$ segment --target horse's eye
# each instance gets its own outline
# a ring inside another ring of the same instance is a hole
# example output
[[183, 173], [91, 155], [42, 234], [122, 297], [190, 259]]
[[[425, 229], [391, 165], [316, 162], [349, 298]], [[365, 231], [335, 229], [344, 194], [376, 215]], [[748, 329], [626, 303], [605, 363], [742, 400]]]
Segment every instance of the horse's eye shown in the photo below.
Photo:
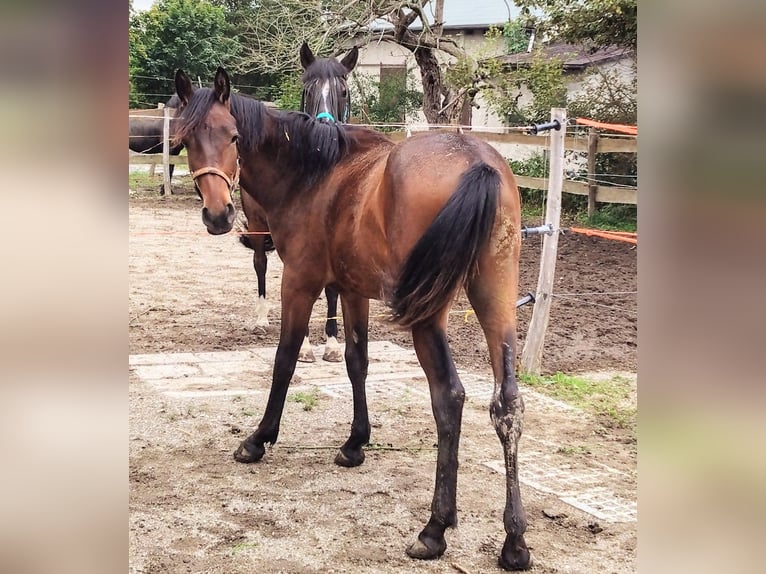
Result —
[[238, 134], [236, 134], [232, 136], [231, 143], [233, 144], [237, 144], [238, 142], [239, 137]]

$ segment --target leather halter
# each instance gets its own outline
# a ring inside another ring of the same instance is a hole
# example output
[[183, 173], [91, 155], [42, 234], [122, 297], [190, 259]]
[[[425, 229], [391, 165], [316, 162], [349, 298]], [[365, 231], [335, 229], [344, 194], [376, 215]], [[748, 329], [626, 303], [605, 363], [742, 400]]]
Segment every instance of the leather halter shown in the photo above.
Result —
[[229, 177], [226, 173], [217, 168], [210, 166], [201, 168], [195, 171], [191, 174], [195, 185], [199, 188], [196, 180], [199, 177], [206, 174], [212, 174], [221, 177], [227, 184], [232, 195], [237, 186], [239, 181], [240, 169], [239, 158], [237, 158], [236, 170], [233, 177]]

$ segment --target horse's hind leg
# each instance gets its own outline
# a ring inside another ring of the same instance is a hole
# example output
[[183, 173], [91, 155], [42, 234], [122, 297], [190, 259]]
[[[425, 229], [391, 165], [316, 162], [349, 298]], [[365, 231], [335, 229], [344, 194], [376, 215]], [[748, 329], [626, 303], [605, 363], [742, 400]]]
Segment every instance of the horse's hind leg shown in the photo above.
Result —
[[327, 318], [325, 326], [326, 342], [323, 356], [323, 360], [331, 362], [342, 362], [343, 356], [337, 338], [338, 333], [337, 320], [337, 312], [338, 292], [330, 286], [325, 288], [325, 294], [327, 302]]
[[344, 295], [341, 303], [344, 315], [345, 349], [345, 356], [348, 375], [352, 385], [353, 399], [353, 419], [350, 436], [341, 448], [335, 459], [335, 463], [341, 466], [350, 467], [361, 465], [365, 457], [362, 447], [369, 442], [370, 430], [365, 387], [368, 370], [368, 330], [369, 300], [353, 295]]
[[311, 343], [309, 337], [309, 331], [307, 330], [304, 337], [302, 344], [299, 351], [298, 360], [300, 362], [310, 363], [314, 363], [316, 360]]
[[418, 536], [418, 540], [406, 551], [409, 556], [420, 559], [432, 559], [441, 556], [445, 551], [447, 546], [444, 534], [447, 527], [457, 525], [456, 499], [459, 440], [464, 399], [464, 389], [459, 379], [448, 345], [446, 333], [447, 310], [435, 323], [413, 327], [413, 342], [419, 361], [425, 372], [430, 389], [432, 408], [437, 427], [438, 445], [435, 488], [431, 506], [431, 515], [427, 524]]
[[490, 415], [503, 448], [506, 471], [506, 502], [504, 514], [506, 537], [499, 559], [500, 566], [507, 570], [525, 570], [531, 566], [531, 557], [524, 538], [527, 522], [521, 499], [518, 476], [518, 444], [522, 431], [524, 405], [514, 373], [517, 342], [515, 302], [517, 294], [518, 271], [517, 266], [499, 267], [493, 259], [481, 266], [476, 277], [467, 287], [467, 294], [487, 339], [494, 376], [494, 392], [490, 407]]

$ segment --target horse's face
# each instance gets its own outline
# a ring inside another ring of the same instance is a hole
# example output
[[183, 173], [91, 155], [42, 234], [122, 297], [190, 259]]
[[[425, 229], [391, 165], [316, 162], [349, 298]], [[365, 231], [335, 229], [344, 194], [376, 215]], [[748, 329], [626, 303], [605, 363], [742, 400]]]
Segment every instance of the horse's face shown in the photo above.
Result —
[[321, 59], [316, 60], [305, 42], [300, 51], [302, 65], [304, 69], [303, 80], [302, 110], [320, 120], [346, 122], [350, 111], [350, 102], [347, 84], [347, 77], [356, 64], [359, 50], [355, 47], [340, 61], [333, 58]]
[[[215, 101], [205, 116], [193, 124], [193, 128], [184, 131], [180, 134], [181, 140], [187, 149], [189, 166], [197, 191], [203, 201], [202, 219], [209, 233], [215, 235], [226, 233], [232, 229], [235, 219], [235, 209], [232, 199], [232, 194], [238, 182], [239, 170], [237, 141], [238, 137], [236, 119], [231, 115], [229, 106], [230, 85], [228, 76], [224, 70], [219, 68], [215, 81]], [[187, 105], [193, 95], [191, 89], [191, 82], [180, 69], [176, 76], [176, 86], [179, 97]]]

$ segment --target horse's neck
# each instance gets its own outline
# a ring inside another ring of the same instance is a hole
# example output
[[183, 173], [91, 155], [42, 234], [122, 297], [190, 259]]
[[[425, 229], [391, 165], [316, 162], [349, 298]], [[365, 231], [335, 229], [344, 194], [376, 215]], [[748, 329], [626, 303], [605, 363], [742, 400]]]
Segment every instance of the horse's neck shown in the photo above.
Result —
[[289, 146], [289, 135], [281, 129], [280, 122], [269, 114], [265, 119], [262, 128], [265, 132], [265, 136], [255, 149], [247, 151], [241, 156], [241, 182], [246, 191], [270, 214], [286, 207], [294, 197], [299, 186], [294, 170], [289, 169], [291, 160], [293, 156]]

